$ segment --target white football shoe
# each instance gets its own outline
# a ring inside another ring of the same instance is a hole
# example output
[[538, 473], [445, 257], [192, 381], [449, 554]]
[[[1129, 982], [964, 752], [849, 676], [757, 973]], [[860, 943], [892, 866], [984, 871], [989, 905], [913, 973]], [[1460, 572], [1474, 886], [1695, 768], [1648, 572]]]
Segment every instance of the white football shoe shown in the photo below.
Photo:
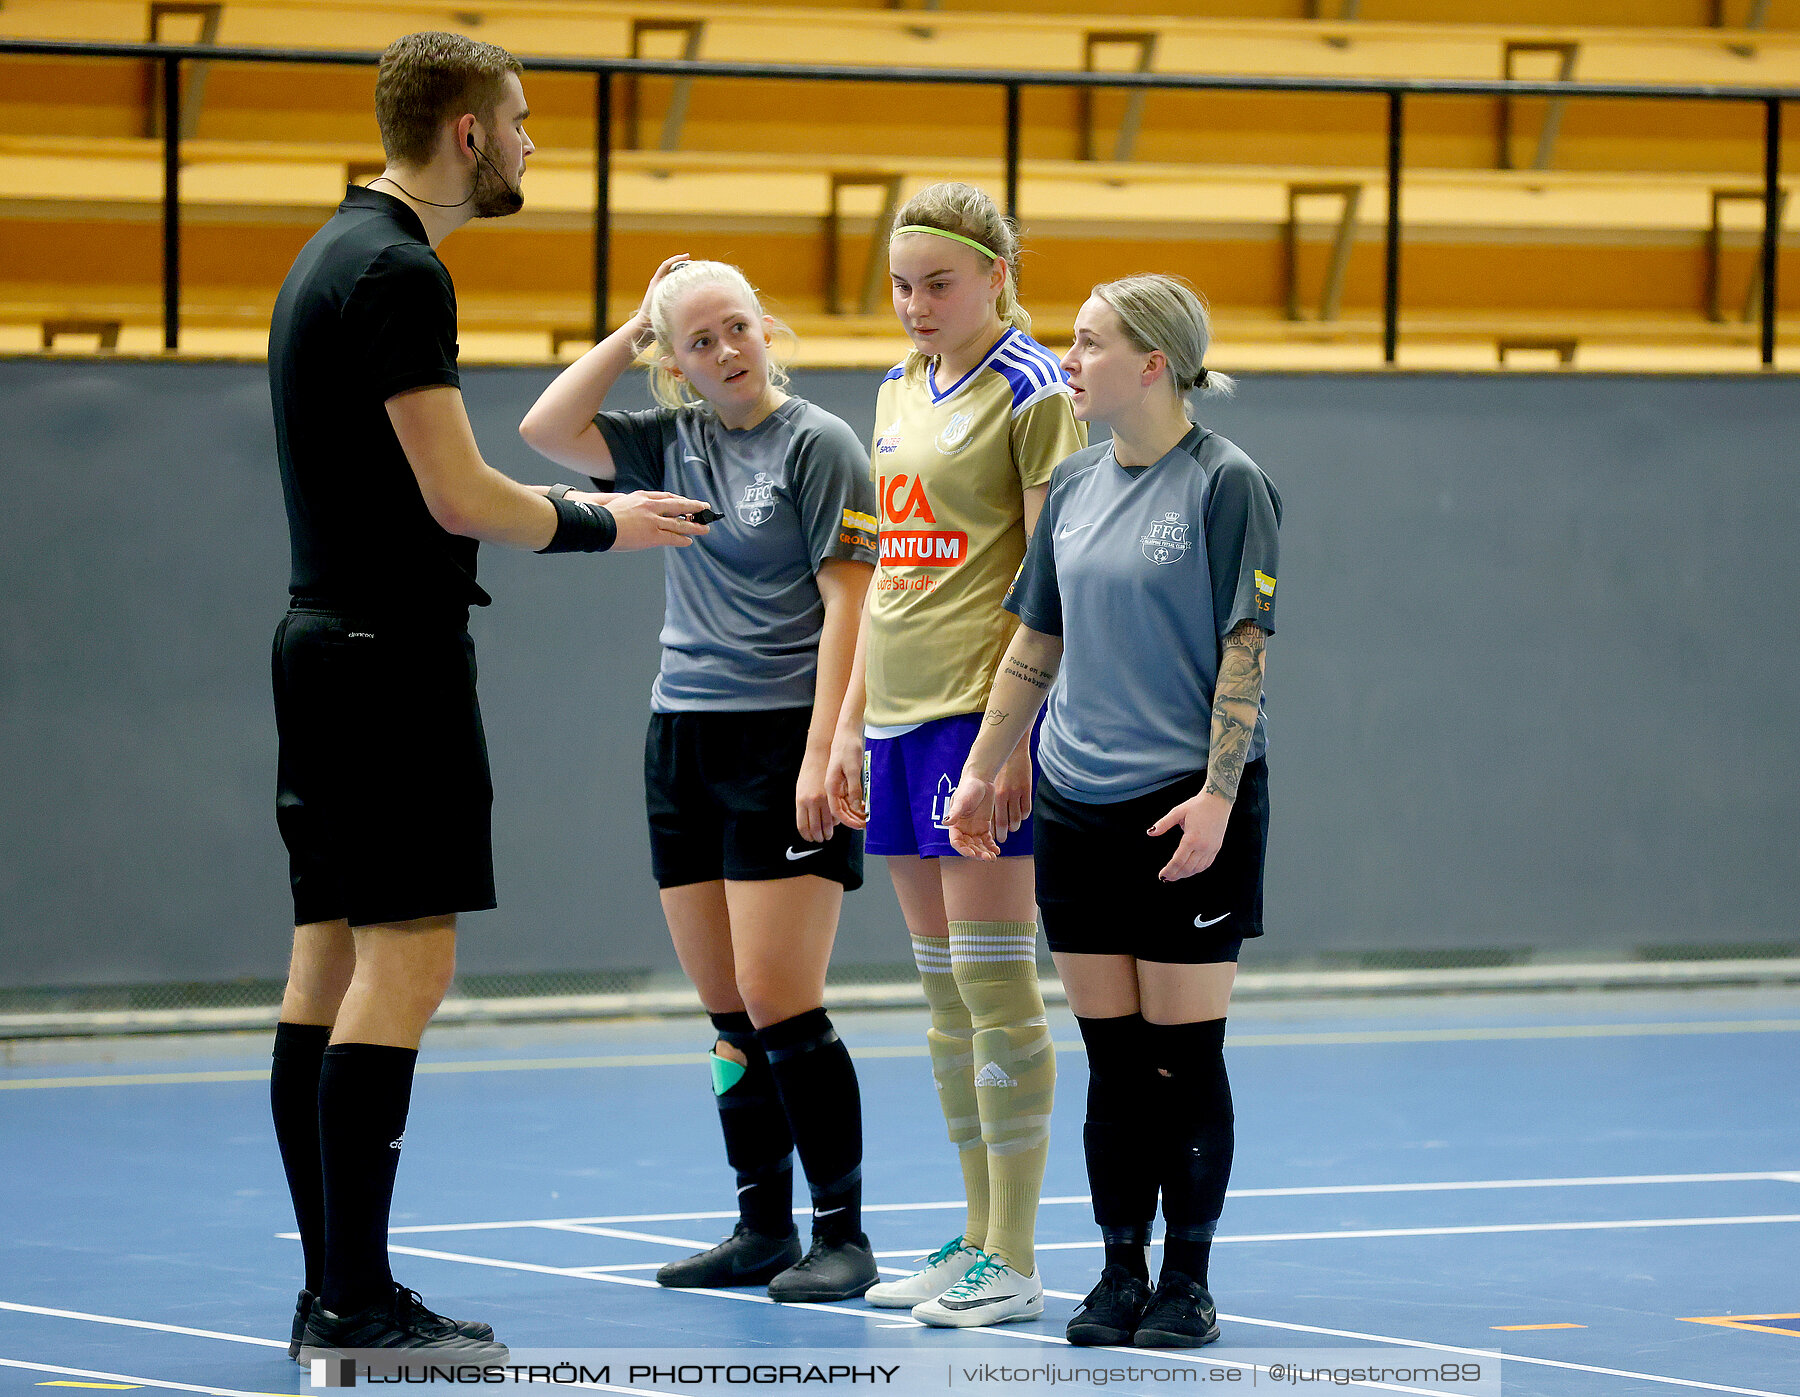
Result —
[[922, 1267], [919, 1271], [896, 1280], [880, 1282], [868, 1290], [863, 1298], [876, 1307], [910, 1309], [925, 1301], [935, 1299], [962, 1279], [969, 1269], [984, 1258], [984, 1252], [965, 1244], [963, 1237], [959, 1236], [921, 1259]]
[[915, 1305], [911, 1314], [923, 1324], [939, 1327], [981, 1327], [1006, 1322], [1035, 1319], [1043, 1315], [1043, 1289], [1039, 1278], [1023, 1276], [991, 1254], [983, 1254], [956, 1284], [936, 1298]]

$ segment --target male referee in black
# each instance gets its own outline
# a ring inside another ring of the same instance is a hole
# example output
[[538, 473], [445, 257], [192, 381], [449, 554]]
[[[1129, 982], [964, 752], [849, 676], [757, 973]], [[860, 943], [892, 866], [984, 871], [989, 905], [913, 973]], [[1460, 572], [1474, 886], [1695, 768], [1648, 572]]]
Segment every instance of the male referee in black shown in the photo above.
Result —
[[484, 463], [459, 394], [455, 289], [434, 248], [469, 219], [516, 213], [529, 142], [519, 62], [502, 49], [448, 33], [417, 33], [396, 41], [381, 58], [374, 97], [387, 168], [368, 188], [351, 187], [333, 218], [305, 245], [282, 288], [272, 318], [269, 363], [278, 451], [292, 547], [291, 606], [276, 633], [272, 667], [279, 742], [278, 822], [290, 859], [295, 928], [291, 966], [273, 1053], [272, 1110], [306, 1259], [289, 1354], [302, 1361], [358, 1349], [414, 1350], [467, 1362], [505, 1361], [489, 1325], [437, 1316], [389, 1273], [386, 1230], [419, 1043], [453, 976], [457, 913], [495, 907], [490, 832], [491, 781], [477, 699], [467, 609], [490, 602], [475, 578], [479, 540], [553, 553], [687, 544], [706, 527], [686, 520], [706, 504], [665, 494], [590, 495], [522, 486]]

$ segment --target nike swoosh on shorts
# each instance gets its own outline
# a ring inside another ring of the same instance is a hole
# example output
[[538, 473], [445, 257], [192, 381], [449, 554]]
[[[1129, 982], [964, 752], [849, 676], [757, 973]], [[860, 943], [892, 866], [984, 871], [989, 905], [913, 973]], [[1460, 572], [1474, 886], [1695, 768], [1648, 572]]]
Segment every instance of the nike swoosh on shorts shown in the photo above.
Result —
[[1230, 912], [1206, 921], [1196, 916], [1194, 923], [1195, 928], [1202, 928], [1210, 926], [1226, 920], [1230, 916]]
[[785, 851], [785, 858], [790, 861], [796, 861], [823, 852], [824, 845], [820, 847], [799, 851], [790, 848]]

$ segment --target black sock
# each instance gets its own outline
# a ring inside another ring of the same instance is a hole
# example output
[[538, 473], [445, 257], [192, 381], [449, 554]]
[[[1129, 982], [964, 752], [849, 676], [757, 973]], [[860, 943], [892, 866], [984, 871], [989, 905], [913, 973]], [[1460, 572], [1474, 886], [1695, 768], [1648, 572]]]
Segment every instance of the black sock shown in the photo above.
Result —
[[822, 1007], [757, 1030], [757, 1038], [767, 1056], [813, 1198], [813, 1235], [836, 1245], [860, 1237], [861, 1169], [863, 1147], [860, 1093], [853, 1062]]
[[1148, 1280], [1146, 1245], [1156, 1210], [1158, 1176], [1154, 1143], [1157, 1138], [1149, 1042], [1146, 1023], [1139, 1013], [1109, 1018], [1076, 1018], [1088, 1052], [1089, 1082], [1084, 1144], [1095, 1219], [1105, 1239], [1105, 1265], [1122, 1265], [1139, 1277]]
[[322, 1059], [330, 1040], [331, 1026], [279, 1022], [276, 1028], [272, 1053], [270, 1088], [272, 1118], [303, 1250], [304, 1288], [316, 1295], [322, 1283], [324, 1255], [324, 1208], [319, 1139], [319, 1084]]
[[1180, 1226], [1168, 1223], [1165, 1238], [1164, 1271], [1180, 1273], [1196, 1280], [1203, 1286], [1207, 1286], [1211, 1244], [1216, 1223], [1209, 1223]]
[[325, 1258], [319, 1299], [326, 1308], [341, 1316], [391, 1299], [394, 1285], [388, 1263], [387, 1234], [394, 1185], [406, 1124], [417, 1050], [360, 1043], [338, 1043], [325, 1050], [320, 1076], [318, 1102], [325, 1222]]
[[1213, 1230], [1222, 1211], [1234, 1151], [1234, 1120], [1230, 1087], [1222, 1051], [1227, 1021], [1223, 1018], [1201, 1022], [1149, 1026], [1159, 1116], [1166, 1124], [1167, 1134], [1161, 1151], [1163, 1204], [1166, 1223], [1164, 1270], [1181, 1272], [1206, 1286]]
[[1147, 1282], [1149, 1277], [1148, 1255], [1150, 1224], [1142, 1224], [1125, 1227], [1103, 1227], [1104, 1267], [1120, 1266], [1137, 1278]]
[[710, 1014], [720, 1042], [738, 1050], [747, 1059], [740, 1078], [727, 1082], [731, 1062], [715, 1053], [712, 1065], [714, 1093], [729, 1162], [736, 1173], [738, 1206], [743, 1224], [768, 1237], [786, 1237], [794, 1231], [792, 1208], [792, 1169], [793, 1139], [768, 1062], [747, 1013]]

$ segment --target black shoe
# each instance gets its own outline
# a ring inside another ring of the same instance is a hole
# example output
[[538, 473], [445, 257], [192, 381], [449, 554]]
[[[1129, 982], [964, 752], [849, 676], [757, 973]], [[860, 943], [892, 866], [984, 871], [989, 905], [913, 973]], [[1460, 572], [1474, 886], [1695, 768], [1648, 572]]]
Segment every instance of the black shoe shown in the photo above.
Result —
[[1146, 1280], [1117, 1264], [1105, 1267], [1098, 1283], [1083, 1301], [1068, 1323], [1066, 1337], [1069, 1344], [1077, 1346], [1131, 1345], [1140, 1323], [1152, 1300], [1152, 1292]]
[[507, 1347], [493, 1339], [491, 1329], [485, 1339], [464, 1332], [458, 1323], [428, 1311], [416, 1293], [397, 1286], [388, 1300], [340, 1317], [314, 1298], [306, 1321], [297, 1360], [306, 1366], [316, 1359], [375, 1350], [386, 1351], [389, 1363], [376, 1366], [402, 1366], [415, 1354], [423, 1361], [446, 1358], [462, 1364], [504, 1364], [510, 1356]]
[[1133, 1346], [1151, 1348], [1180, 1348], [1197, 1347], [1216, 1341], [1220, 1335], [1214, 1301], [1207, 1289], [1185, 1274], [1165, 1270], [1154, 1295], [1132, 1339]]
[[298, 1293], [292, 1325], [288, 1356], [298, 1362], [305, 1326], [315, 1298], [311, 1291], [303, 1289]]
[[656, 1274], [658, 1284], [672, 1288], [720, 1288], [766, 1284], [801, 1258], [797, 1232], [781, 1238], [770, 1237], [755, 1231], [740, 1221], [730, 1236], [711, 1249], [663, 1266]]
[[418, 1292], [396, 1284], [396, 1304], [401, 1314], [416, 1328], [423, 1332], [430, 1332], [433, 1325], [440, 1332], [453, 1332], [467, 1338], [485, 1342], [494, 1340], [494, 1330], [486, 1322], [454, 1320], [431, 1311], [425, 1306]]
[[854, 1237], [834, 1242], [815, 1235], [808, 1253], [772, 1279], [767, 1286], [770, 1297], [779, 1302], [834, 1302], [862, 1296], [878, 1281], [879, 1273], [866, 1235], [858, 1233]]
[[[425, 1306], [417, 1292], [396, 1285], [396, 1299], [403, 1312], [407, 1314], [417, 1328], [429, 1333], [431, 1325], [445, 1326], [471, 1339], [487, 1341], [494, 1339], [494, 1331], [488, 1323], [476, 1321], [456, 1321], [432, 1312]], [[312, 1292], [303, 1289], [298, 1294], [289, 1347], [289, 1357], [298, 1363], [306, 1323], [315, 1299]]]

